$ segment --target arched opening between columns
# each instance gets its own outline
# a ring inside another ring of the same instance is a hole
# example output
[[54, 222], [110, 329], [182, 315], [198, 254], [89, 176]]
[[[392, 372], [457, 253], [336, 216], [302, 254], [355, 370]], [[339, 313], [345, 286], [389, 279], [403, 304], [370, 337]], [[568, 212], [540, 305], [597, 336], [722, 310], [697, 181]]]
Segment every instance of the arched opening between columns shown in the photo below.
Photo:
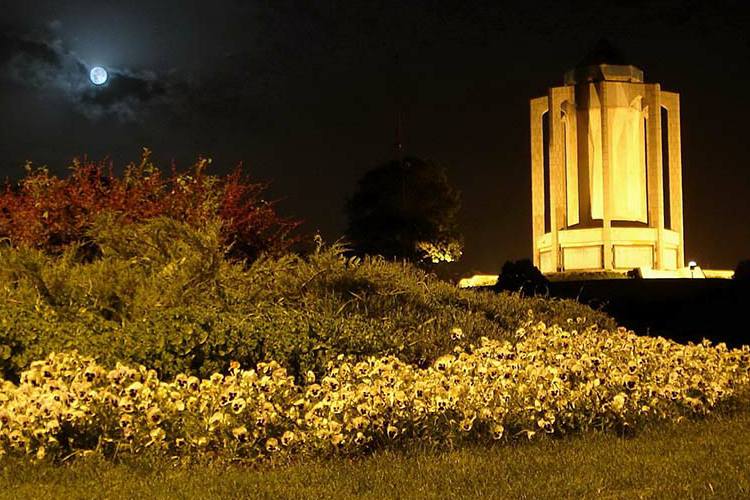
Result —
[[543, 163], [543, 176], [544, 208], [544, 233], [551, 233], [551, 214], [550, 205], [551, 195], [550, 191], [551, 187], [550, 168], [550, 154], [549, 150], [550, 136], [549, 111], [542, 114], [542, 141]]
[[664, 107], [660, 107], [661, 133], [662, 177], [662, 182], [664, 206], [664, 227], [667, 229], [672, 229], [671, 212], [670, 179], [669, 137], [669, 117], [668, 110]]

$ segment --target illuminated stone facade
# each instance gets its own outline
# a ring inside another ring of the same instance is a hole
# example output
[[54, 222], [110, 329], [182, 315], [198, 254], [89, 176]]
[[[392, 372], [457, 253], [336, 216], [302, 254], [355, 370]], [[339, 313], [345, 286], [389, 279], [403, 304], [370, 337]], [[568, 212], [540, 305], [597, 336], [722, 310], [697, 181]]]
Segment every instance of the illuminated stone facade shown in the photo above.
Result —
[[684, 267], [679, 94], [662, 91], [658, 83], [644, 83], [642, 70], [628, 64], [611, 64], [600, 58], [589, 61], [566, 73], [563, 86], [551, 88], [548, 95], [531, 100], [531, 142], [532, 204], [534, 264], [544, 273], [577, 270], [623, 270], [641, 267], [662, 270], [675, 270]]

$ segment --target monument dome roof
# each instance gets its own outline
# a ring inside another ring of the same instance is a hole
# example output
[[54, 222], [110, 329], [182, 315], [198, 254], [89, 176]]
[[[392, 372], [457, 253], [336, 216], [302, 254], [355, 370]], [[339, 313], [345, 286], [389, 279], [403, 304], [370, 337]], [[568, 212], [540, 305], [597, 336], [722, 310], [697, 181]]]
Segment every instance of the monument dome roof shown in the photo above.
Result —
[[583, 67], [603, 64], [616, 65], [629, 65], [630, 63], [628, 59], [622, 51], [607, 39], [603, 38], [598, 40], [576, 67]]
[[621, 50], [613, 45], [609, 40], [601, 38], [574, 68], [565, 73], [564, 82], [568, 85], [586, 82], [615, 81], [634, 82], [638, 83], [643, 82], [643, 71], [630, 63], [628, 59]]

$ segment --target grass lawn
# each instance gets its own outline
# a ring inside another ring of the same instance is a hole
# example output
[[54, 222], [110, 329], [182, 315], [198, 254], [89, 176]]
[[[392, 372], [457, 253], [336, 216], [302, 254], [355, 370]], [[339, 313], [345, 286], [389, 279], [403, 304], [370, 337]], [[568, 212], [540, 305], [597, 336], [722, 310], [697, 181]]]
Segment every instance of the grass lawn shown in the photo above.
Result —
[[631, 439], [597, 433], [508, 446], [462, 448], [454, 451], [414, 450], [407, 452], [384, 452], [359, 460], [332, 459], [277, 467], [178, 467], [143, 461], [115, 464], [98, 460], [82, 460], [70, 465], [33, 464], [13, 459], [0, 460], [0, 498], [11, 498], [375, 498], [616, 498], [750, 498], [750, 411], [744, 410], [734, 415], [711, 417], [708, 421], [653, 425]]

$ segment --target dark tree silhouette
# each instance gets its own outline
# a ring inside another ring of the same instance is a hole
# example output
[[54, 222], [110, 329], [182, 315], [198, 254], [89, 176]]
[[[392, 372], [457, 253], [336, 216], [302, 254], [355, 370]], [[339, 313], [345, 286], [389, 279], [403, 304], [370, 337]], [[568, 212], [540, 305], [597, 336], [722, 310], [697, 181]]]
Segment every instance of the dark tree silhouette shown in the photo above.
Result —
[[534, 295], [546, 293], [548, 289], [548, 281], [540, 271], [528, 258], [513, 262], [508, 260], [503, 266], [497, 282], [496, 288], [500, 290], [505, 290], [515, 292], [519, 292], [524, 295]]
[[395, 160], [379, 166], [365, 173], [358, 183], [356, 191], [346, 204], [348, 222], [347, 237], [357, 254], [377, 254], [392, 258], [404, 258], [415, 262], [432, 263], [457, 260], [461, 256], [462, 238], [458, 231], [456, 218], [460, 207], [460, 195], [449, 183], [444, 169], [430, 162], [408, 156], [402, 160]]

